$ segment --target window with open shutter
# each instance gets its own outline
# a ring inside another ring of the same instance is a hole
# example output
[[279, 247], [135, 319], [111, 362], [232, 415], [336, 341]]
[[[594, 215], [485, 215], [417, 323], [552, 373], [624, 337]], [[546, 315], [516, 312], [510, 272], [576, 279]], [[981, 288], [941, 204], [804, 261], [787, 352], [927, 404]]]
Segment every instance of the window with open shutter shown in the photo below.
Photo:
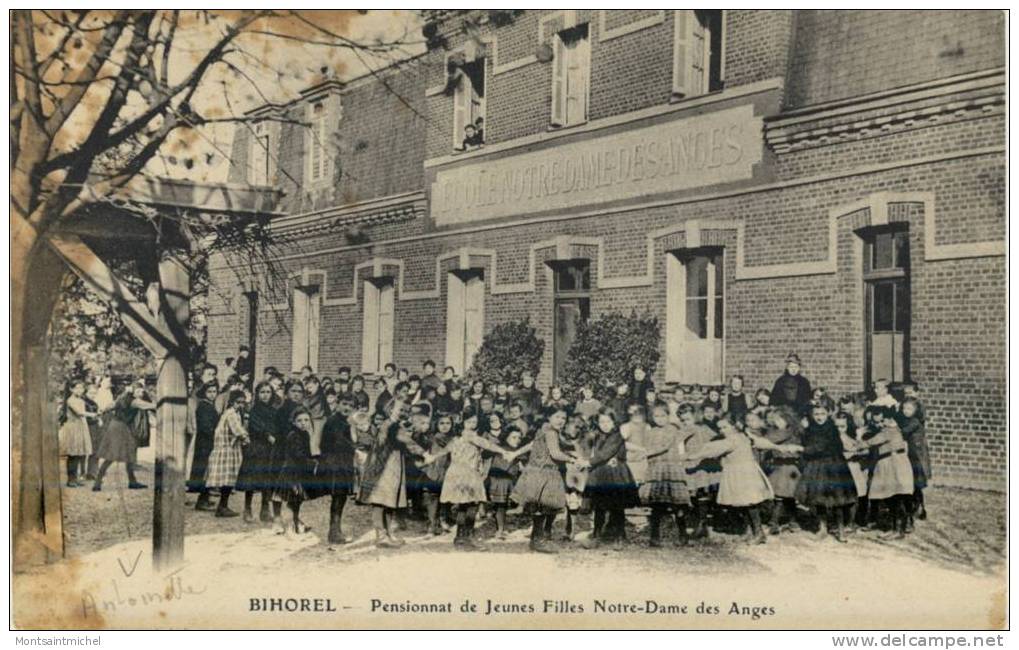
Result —
[[382, 368], [393, 360], [394, 323], [395, 311], [395, 287], [390, 281], [379, 288], [378, 342], [378, 368]]
[[309, 366], [316, 370], [318, 365], [320, 304], [321, 297], [317, 287], [299, 287], [294, 290], [293, 297], [292, 344], [292, 370], [298, 371], [305, 366]]
[[464, 339], [464, 358], [463, 365], [465, 369], [470, 367], [475, 354], [481, 345], [484, 332], [484, 281], [480, 274], [475, 274], [468, 278], [465, 284], [464, 317], [465, 334]]
[[329, 181], [331, 166], [331, 159], [327, 146], [329, 135], [329, 112], [328, 107], [324, 101], [313, 104], [310, 108], [309, 122], [311, 127], [306, 130], [306, 136], [307, 178], [310, 183], [317, 184]]
[[[453, 137], [453, 149], [460, 150], [474, 148], [484, 143], [484, 120], [486, 113], [486, 57], [479, 57], [462, 65], [456, 72], [457, 78], [453, 95], [454, 112]], [[469, 125], [475, 126], [475, 131], [470, 140], [465, 128]]]
[[588, 26], [585, 24], [558, 32], [553, 38], [553, 58], [551, 123], [556, 126], [568, 126], [585, 122], [588, 118], [590, 67], [590, 40], [588, 36]]
[[363, 316], [362, 339], [362, 360], [361, 369], [363, 373], [377, 373], [381, 368], [378, 358], [378, 349], [379, 335], [378, 324], [379, 302], [379, 288], [370, 280], [365, 280], [363, 284], [362, 302]]
[[482, 270], [470, 270], [468, 271], [452, 271], [448, 274], [447, 295], [447, 316], [446, 365], [453, 367], [458, 374], [462, 374], [470, 365], [476, 352], [480, 348], [484, 333], [484, 279]]
[[723, 83], [724, 61], [724, 10], [676, 10], [674, 16], [673, 93], [680, 97], [692, 97], [722, 89]]
[[248, 183], [254, 185], [268, 185], [271, 181], [271, 165], [269, 124], [263, 121], [254, 125], [249, 135], [248, 176], [247, 174]]

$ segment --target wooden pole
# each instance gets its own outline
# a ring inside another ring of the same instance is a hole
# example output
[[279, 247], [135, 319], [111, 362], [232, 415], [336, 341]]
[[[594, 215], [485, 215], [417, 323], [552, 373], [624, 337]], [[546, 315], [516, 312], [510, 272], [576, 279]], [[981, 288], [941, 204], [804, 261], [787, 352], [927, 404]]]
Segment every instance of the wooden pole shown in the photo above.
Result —
[[[161, 360], [156, 389], [157, 403], [157, 435], [155, 439], [154, 504], [153, 523], [153, 563], [157, 571], [179, 566], [184, 556], [184, 469], [186, 464], [187, 378], [187, 345], [181, 344], [176, 346]], [[179, 334], [186, 331], [189, 314], [190, 280], [187, 269], [178, 258], [167, 254], [159, 262], [160, 316], [179, 341], [186, 341], [186, 335], [182, 338]]]

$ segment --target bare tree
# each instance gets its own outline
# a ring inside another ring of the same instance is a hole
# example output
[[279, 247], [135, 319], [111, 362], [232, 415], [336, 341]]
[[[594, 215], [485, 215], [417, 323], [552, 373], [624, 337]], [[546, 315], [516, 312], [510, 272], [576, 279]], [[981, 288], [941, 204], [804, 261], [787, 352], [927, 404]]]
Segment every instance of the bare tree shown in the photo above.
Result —
[[[248, 129], [252, 119], [241, 110], [235, 88], [246, 83], [247, 93], [263, 99], [265, 85], [279, 85], [292, 71], [276, 68], [266, 53], [281, 43], [355, 53], [374, 61], [400, 58], [416, 39], [406, 32], [390, 40], [353, 38], [348, 27], [358, 12], [241, 11], [153, 11], [21, 10], [12, 13], [10, 87], [12, 427], [12, 494], [18, 495], [13, 513], [16, 569], [62, 555], [55, 432], [46, 394], [46, 330], [67, 268], [82, 278], [91, 290], [115, 306], [122, 321], [158, 361], [156, 465], [155, 473], [154, 560], [158, 568], [176, 563], [183, 556], [183, 466], [187, 392], [189, 265], [199, 247], [221, 245], [249, 252], [248, 258], [266, 260], [273, 256], [265, 225], [275, 197], [271, 188], [208, 189], [188, 207], [163, 199], [168, 186], [150, 178], [154, 162], [178, 159], [167, 147], [171, 141], [198, 141], [217, 123]], [[133, 262], [145, 291], [137, 291], [112, 268], [115, 257]], [[223, 101], [210, 102], [207, 97], [219, 88]], [[190, 170], [196, 159], [182, 155], [183, 166]]]

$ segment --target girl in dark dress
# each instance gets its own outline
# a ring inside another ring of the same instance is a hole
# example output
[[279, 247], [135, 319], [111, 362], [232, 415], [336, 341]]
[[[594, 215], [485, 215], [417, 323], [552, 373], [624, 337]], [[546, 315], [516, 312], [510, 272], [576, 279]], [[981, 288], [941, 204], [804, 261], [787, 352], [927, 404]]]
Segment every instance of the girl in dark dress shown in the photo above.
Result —
[[538, 425], [534, 440], [517, 451], [521, 454], [530, 452], [527, 462], [514, 486], [511, 499], [522, 507], [525, 513], [532, 516], [532, 527], [530, 549], [537, 552], [554, 553], [555, 549], [547, 545], [552, 524], [558, 512], [566, 507], [566, 494], [564, 480], [558, 465], [565, 463], [575, 463], [584, 468], [588, 462], [560, 450], [559, 440], [567, 421], [567, 412], [562, 409], [550, 409], [546, 414], [546, 420]]
[[259, 519], [264, 523], [271, 522], [272, 518], [270, 509], [272, 481], [272, 454], [277, 435], [276, 410], [273, 406], [274, 391], [268, 382], [264, 381], [256, 386], [253, 406], [249, 412], [247, 426], [250, 441], [243, 448], [243, 458], [235, 488], [245, 493], [244, 518], [245, 523], [254, 523], [252, 508], [255, 493], [259, 491], [262, 495]]
[[304, 391], [303, 384], [298, 380], [292, 380], [286, 384], [285, 391], [286, 398], [277, 410], [275, 420], [276, 441], [273, 445], [271, 454], [270, 473], [271, 479], [269, 488], [273, 495], [272, 501], [274, 529], [278, 534], [284, 532], [285, 528], [282, 523], [282, 505], [285, 500], [280, 496], [282, 492], [278, 482], [282, 462], [281, 441], [283, 434], [291, 429], [294, 413], [301, 407], [304, 397]]
[[625, 509], [639, 505], [638, 489], [626, 460], [626, 442], [618, 427], [614, 411], [609, 407], [602, 407], [597, 418], [598, 433], [593, 442], [589, 461], [591, 469], [586, 488], [586, 492], [594, 512], [594, 528], [588, 546], [596, 545], [600, 541], [610, 541], [622, 542], [625, 538]]
[[300, 521], [300, 509], [303, 502], [315, 496], [314, 489], [316, 480], [314, 461], [311, 455], [310, 441], [314, 425], [310, 414], [302, 407], [293, 411], [291, 425], [286, 434], [280, 439], [277, 450], [279, 465], [276, 493], [278, 500], [286, 503], [292, 515], [292, 524], [286, 527], [285, 532], [288, 536], [302, 534], [311, 530]]
[[901, 403], [899, 418], [899, 424], [903, 435], [908, 445], [908, 457], [912, 466], [914, 481], [914, 492], [910, 511], [908, 527], [912, 528], [914, 515], [923, 520], [926, 516], [924, 504], [923, 490], [927, 485], [931, 475], [931, 466], [930, 455], [922, 412], [919, 403], [915, 398], [908, 397]]
[[340, 398], [337, 412], [333, 413], [326, 421], [322, 431], [321, 448], [321, 456], [318, 472], [318, 482], [321, 492], [330, 496], [330, 522], [327, 540], [331, 544], [344, 544], [350, 542], [351, 538], [344, 536], [342, 530], [342, 515], [348, 496], [354, 493], [356, 481], [355, 462], [355, 443], [348, 418], [353, 411], [353, 403], [349, 395], [345, 395]]
[[744, 378], [740, 375], [731, 376], [729, 389], [724, 397], [723, 412], [728, 413], [730, 420], [734, 421], [745, 422], [746, 415], [750, 408], [746, 393], [744, 393]]
[[844, 451], [839, 432], [829, 417], [828, 409], [822, 404], [812, 406], [809, 425], [802, 435], [801, 475], [797, 483], [795, 497], [798, 502], [810, 508], [819, 522], [818, 537], [827, 536], [829, 519], [834, 519], [836, 526], [835, 539], [845, 543], [843, 527], [845, 510], [857, 503], [856, 485], [844, 455]]
[[647, 375], [645, 368], [638, 366], [633, 369], [629, 389], [629, 399], [633, 402], [643, 405], [647, 402], [647, 391], [655, 389], [654, 383]]
[[113, 462], [121, 462], [125, 463], [130, 489], [143, 489], [147, 486], [137, 481], [133, 466], [137, 459], [137, 433], [134, 428], [139, 415], [147, 415], [147, 411], [155, 409], [155, 405], [143, 399], [145, 392], [143, 386], [137, 385], [125, 390], [114, 406], [105, 430], [101, 438], [97, 454], [102, 460], [92, 491], [101, 491], [103, 478]]
[[199, 388], [196, 394], [198, 399], [195, 416], [196, 422], [196, 428], [193, 457], [190, 476], [187, 485], [188, 491], [200, 493], [194, 509], [201, 511], [211, 511], [216, 508], [211, 503], [209, 491], [206, 485], [206, 476], [208, 468], [208, 461], [213, 449], [215, 432], [219, 419], [219, 415], [215, 406], [215, 402], [219, 393], [218, 386], [214, 381]]

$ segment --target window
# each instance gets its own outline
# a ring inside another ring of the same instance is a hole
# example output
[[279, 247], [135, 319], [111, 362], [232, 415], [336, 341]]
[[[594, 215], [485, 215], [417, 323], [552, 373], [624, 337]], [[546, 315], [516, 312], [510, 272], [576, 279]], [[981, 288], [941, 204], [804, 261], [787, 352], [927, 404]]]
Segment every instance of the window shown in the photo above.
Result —
[[723, 84], [724, 62], [724, 10], [677, 10], [675, 14], [674, 37], [673, 93], [680, 97], [692, 97], [719, 90]]
[[483, 56], [463, 65], [460, 69], [453, 96], [454, 105], [453, 148], [457, 150], [468, 150], [484, 145], [485, 114], [486, 110], [485, 98], [486, 60]]
[[362, 373], [378, 373], [392, 360], [395, 302], [395, 289], [392, 278], [374, 278], [364, 281], [363, 288]]
[[701, 248], [669, 253], [667, 258], [666, 381], [714, 385], [723, 383], [724, 307], [725, 284], [724, 279], [724, 254], [721, 248]]
[[563, 376], [568, 352], [576, 337], [578, 330], [590, 318], [590, 299], [591, 287], [590, 264], [588, 259], [552, 262], [554, 299], [554, 335], [553, 358], [554, 379], [557, 383]]
[[570, 126], [586, 122], [588, 118], [588, 109], [590, 70], [590, 41], [587, 23], [557, 33], [553, 38], [553, 57], [551, 122], [555, 126]]
[[878, 379], [887, 379], [894, 382], [909, 380], [909, 338], [911, 309], [909, 263], [909, 244], [908, 231], [897, 227], [871, 229], [864, 236], [865, 246], [863, 272], [865, 289], [866, 367], [866, 381], [868, 385]]
[[319, 351], [319, 334], [320, 294], [317, 286], [296, 287], [293, 294], [292, 357], [292, 370], [298, 371], [305, 366], [309, 366], [317, 370]]
[[485, 290], [483, 270], [478, 269], [463, 271], [453, 271], [448, 274], [447, 309], [447, 332], [445, 365], [452, 366], [458, 375], [463, 373], [471, 364], [475, 354], [480, 347], [484, 332], [484, 308]]
[[310, 127], [307, 131], [306, 147], [307, 157], [307, 178], [311, 184], [322, 183], [329, 180], [331, 171], [331, 158], [326, 147], [329, 137], [328, 122], [328, 110], [324, 102], [318, 102], [310, 106]]
[[272, 158], [270, 154], [270, 124], [264, 120], [252, 125], [250, 136], [250, 145], [248, 159], [248, 167], [247, 182], [252, 185], [262, 186], [272, 184]]

